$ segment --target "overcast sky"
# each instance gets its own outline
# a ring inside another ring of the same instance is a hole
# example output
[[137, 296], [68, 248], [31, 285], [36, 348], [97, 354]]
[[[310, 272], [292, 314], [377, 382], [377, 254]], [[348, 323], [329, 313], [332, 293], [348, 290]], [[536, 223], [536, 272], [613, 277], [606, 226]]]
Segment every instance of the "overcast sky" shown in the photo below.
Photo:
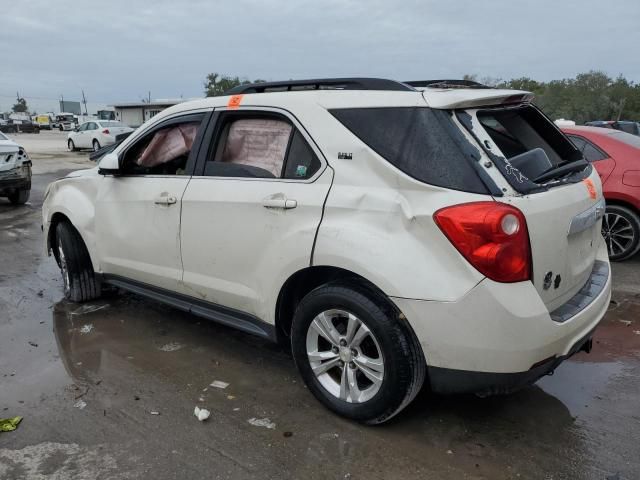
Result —
[[347, 76], [376, 76], [397, 79], [459, 78], [466, 73], [503, 78], [526, 76], [541, 80], [564, 78], [596, 68], [640, 82], [640, 0], [487, 0], [483, 1], [399, 0], [340, 1], [336, 0], [237, 0], [228, 2], [160, 0], [53, 1], [47, 0], [0, 0], [0, 111], [9, 109], [18, 90], [36, 110], [50, 110], [62, 93], [68, 100], [80, 100], [82, 87], [91, 105], [140, 100], [151, 90], [151, 98], [202, 97], [204, 78], [209, 71], [270, 80]]

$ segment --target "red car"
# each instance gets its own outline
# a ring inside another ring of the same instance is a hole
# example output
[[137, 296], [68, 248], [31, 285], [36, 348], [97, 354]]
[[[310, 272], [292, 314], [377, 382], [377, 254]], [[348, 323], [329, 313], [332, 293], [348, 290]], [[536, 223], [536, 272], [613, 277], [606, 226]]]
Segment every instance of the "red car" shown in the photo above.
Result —
[[608, 247], [610, 259], [616, 261], [624, 260], [634, 255], [640, 248], [640, 137], [617, 130], [583, 126], [561, 127], [563, 131], [583, 153], [586, 160], [593, 163], [602, 180], [604, 194], [607, 206], [602, 225], [602, 232]]

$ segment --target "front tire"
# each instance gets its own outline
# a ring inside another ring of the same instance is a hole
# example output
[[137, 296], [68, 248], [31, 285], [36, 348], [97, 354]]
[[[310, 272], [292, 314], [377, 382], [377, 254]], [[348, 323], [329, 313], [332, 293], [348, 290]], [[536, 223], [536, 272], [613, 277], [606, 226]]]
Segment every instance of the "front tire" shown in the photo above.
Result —
[[291, 337], [292, 349], [295, 362], [307, 386], [318, 400], [331, 410], [345, 417], [369, 424], [377, 424], [388, 420], [398, 413], [411, 402], [422, 386], [425, 376], [426, 367], [421, 348], [409, 326], [395, 306], [381, 295], [358, 285], [335, 283], [322, 286], [309, 293], [300, 303], [294, 316]]
[[59, 129], [62, 133], [64, 131], [64, 127], [61, 125], [60, 124]]
[[73, 152], [77, 150], [73, 141], [74, 140], [69, 139], [68, 142], [68, 150]]
[[636, 212], [626, 207], [618, 205], [608, 205], [602, 223], [602, 232], [608, 251], [610, 260], [615, 261], [621, 261], [629, 258], [637, 253], [640, 248], [640, 218]]
[[101, 293], [100, 284], [95, 274], [88, 251], [80, 235], [74, 227], [69, 222], [60, 222], [56, 227], [56, 254], [63, 278], [65, 299], [75, 302], [85, 302], [99, 297]]
[[24, 204], [29, 200], [30, 194], [30, 189], [21, 189], [17, 190], [8, 196], [10, 202], [15, 205], [19, 205]]

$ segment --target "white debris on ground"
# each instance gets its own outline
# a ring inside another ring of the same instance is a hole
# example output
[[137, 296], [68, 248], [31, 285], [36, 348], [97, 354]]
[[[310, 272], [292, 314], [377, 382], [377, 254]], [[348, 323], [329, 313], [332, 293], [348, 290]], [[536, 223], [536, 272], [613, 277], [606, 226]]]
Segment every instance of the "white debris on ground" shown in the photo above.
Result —
[[93, 329], [94, 328], [92, 324], [86, 324], [81, 327], [80, 332], [82, 334], [86, 334], [90, 333]]
[[257, 427], [261, 427], [269, 429], [274, 429], [276, 428], [276, 424], [272, 422], [269, 418], [265, 418], [259, 419], [255, 418], [251, 418], [247, 421], [252, 425]]
[[81, 315], [97, 311], [108, 307], [109, 305], [107, 304], [106, 304], [98, 306], [96, 305], [84, 305], [77, 308], [73, 311], [71, 313], [70, 311], [71, 315]]
[[222, 381], [218, 380], [214, 380], [210, 385], [212, 387], [223, 389], [227, 388], [229, 385], [229, 383]]
[[203, 421], [207, 420], [210, 416], [210, 411], [206, 409], [196, 406], [194, 410], [194, 415], [197, 417], [199, 421]]
[[166, 352], [171, 352], [176, 351], [184, 347], [183, 346], [183, 345], [177, 342], [171, 342], [159, 347], [159, 350]]
[[160, 415], [160, 412], [158, 411], [150, 411], [149, 413], [152, 415]]
[[85, 401], [81, 399], [74, 404], [74, 406], [75, 408], [84, 409], [87, 405]]
[[640, 330], [634, 330], [634, 331], [633, 333], [637, 335], [640, 335]]

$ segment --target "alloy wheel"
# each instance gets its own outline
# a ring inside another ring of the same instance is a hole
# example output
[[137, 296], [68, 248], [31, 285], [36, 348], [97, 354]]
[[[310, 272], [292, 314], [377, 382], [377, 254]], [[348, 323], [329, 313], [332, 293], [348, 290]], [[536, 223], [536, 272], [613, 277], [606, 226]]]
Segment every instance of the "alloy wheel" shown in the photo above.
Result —
[[307, 355], [311, 368], [319, 383], [333, 396], [349, 403], [363, 403], [373, 398], [380, 389], [384, 376], [384, 362], [382, 351], [376, 338], [364, 322], [353, 314], [343, 310], [333, 309], [319, 313], [310, 324], [307, 331], [306, 342]]
[[608, 250], [610, 256], [620, 256], [628, 252], [634, 244], [634, 232], [633, 227], [628, 219], [621, 215], [613, 212], [606, 212], [603, 218], [602, 227], [602, 234], [605, 240]]

